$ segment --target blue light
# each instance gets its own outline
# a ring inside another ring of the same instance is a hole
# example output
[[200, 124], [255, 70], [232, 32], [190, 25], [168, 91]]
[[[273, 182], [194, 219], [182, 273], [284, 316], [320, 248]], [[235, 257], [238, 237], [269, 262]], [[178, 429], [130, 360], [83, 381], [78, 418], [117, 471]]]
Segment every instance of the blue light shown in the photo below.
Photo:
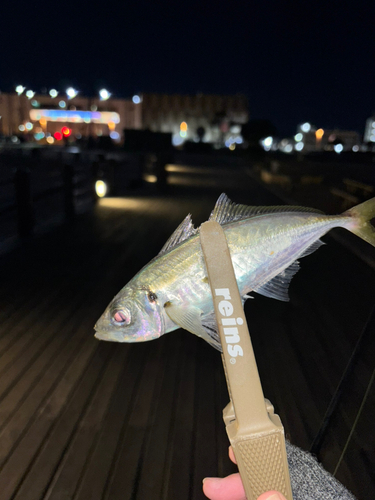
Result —
[[114, 140], [118, 140], [120, 138], [120, 134], [118, 132], [114, 131], [113, 130], [110, 134], [110, 137]]
[[66, 105], [65, 101], [60, 100], [62, 101], [59, 102], [59, 106], [62, 108], [65, 108], [66, 106]]
[[172, 138], [172, 142], [173, 146], [179, 146], [183, 144], [184, 143], [184, 139], [178, 134], [174, 134]]
[[140, 96], [136, 95], [134, 95], [132, 99], [132, 100], [134, 104], [138, 104], [142, 101], [141, 100]]

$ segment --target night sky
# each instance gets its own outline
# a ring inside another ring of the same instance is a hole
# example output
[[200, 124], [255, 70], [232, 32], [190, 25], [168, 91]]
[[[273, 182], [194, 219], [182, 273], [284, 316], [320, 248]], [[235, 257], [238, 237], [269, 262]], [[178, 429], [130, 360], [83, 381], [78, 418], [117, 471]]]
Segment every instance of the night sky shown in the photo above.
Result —
[[59, 2], [7, 2], [0, 10], [0, 91], [11, 91], [19, 83], [39, 92], [43, 88], [57, 88], [62, 90], [71, 84], [85, 94], [93, 94], [105, 85], [116, 96], [127, 97], [140, 92], [193, 93], [244, 93], [248, 96], [251, 118], [269, 118], [277, 127], [281, 135], [293, 133], [298, 122], [310, 121], [320, 127], [353, 129], [363, 133], [365, 121], [375, 110], [375, 2], [371, 0], [345, 1], [332, 0], [308, 2], [304, 0], [251, 2], [171, 2], [150, 0], [77, 2], [63, 0]]

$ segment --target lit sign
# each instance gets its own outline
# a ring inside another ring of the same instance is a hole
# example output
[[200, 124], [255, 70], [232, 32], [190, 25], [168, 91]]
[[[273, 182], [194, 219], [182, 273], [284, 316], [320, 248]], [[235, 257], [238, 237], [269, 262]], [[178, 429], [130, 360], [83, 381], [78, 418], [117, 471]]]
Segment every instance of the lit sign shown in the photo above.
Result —
[[55, 122], [88, 123], [92, 122], [97, 123], [107, 124], [111, 122], [117, 124], [121, 121], [118, 113], [106, 111], [107, 112], [89, 111], [68, 110], [48, 109], [32, 109], [30, 112], [30, 119], [34, 121], [39, 121], [44, 119], [47, 121]]

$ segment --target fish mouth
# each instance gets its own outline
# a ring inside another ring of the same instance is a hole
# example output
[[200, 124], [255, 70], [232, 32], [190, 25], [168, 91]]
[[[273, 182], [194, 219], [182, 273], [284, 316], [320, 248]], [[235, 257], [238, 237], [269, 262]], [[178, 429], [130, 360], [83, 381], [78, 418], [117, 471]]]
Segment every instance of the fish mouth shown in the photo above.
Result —
[[99, 340], [105, 340], [109, 341], [108, 335], [104, 332], [100, 331], [95, 331], [94, 337], [98, 339]]

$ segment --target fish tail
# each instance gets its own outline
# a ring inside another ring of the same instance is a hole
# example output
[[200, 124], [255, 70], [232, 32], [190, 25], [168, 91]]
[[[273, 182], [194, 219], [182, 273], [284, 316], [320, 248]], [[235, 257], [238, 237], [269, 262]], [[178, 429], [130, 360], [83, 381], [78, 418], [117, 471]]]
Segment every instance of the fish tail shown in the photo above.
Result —
[[355, 224], [352, 224], [348, 229], [361, 238], [375, 247], [375, 229], [371, 222], [372, 219], [375, 218], [375, 197], [345, 211], [343, 215], [352, 217], [355, 221]]

